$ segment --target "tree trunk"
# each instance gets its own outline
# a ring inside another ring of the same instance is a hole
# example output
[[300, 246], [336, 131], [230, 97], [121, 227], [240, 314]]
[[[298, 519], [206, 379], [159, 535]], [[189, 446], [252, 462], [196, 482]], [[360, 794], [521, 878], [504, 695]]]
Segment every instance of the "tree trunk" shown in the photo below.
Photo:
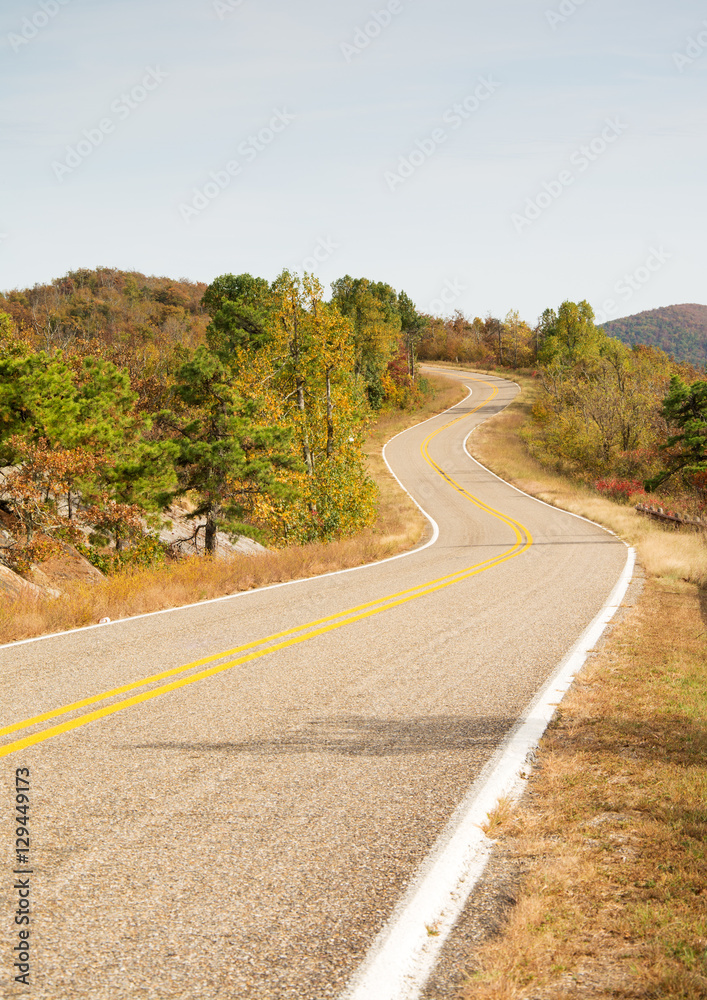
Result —
[[304, 381], [297, 377], [297, 404], [301, 414], [302, 420], [302, 439], [303, 455], [306, 467], [309, 475], [313, 475], [313, 461], [306, 424], [306, 408], [304, 392]]
[[205, 550], [207, 554], [211, 556], [215, 555], [216, 547], [216, 537], [217, 527], [216, 520], [211, 512], [207, 517], [205, 528]]
[[296, 387], [297, 406], [300, 412], [302, 421], [302, 444], [304, 461], [309, 475], [313, 475], [313, 461], [306, 424], [305, 380], [300, 373], [300, 355], [299, 328], [296, 304], [293, 304], [293, 335], [290, 347], [290, 352], [293, 363]]
[[326, 455], [329, 459], [333, 453], [334, 447], [334, 434], [333, 407], [331, 393], [331, 368], [327, 366], [326, 373], [326, 397], [327, 419], [327, 434]]

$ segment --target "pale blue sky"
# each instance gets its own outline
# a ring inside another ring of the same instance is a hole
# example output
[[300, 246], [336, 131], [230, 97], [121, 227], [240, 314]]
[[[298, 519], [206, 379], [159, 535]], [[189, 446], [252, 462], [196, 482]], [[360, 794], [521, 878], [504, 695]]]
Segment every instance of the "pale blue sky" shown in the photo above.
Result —
[[607, 319], [670, 303], [705, 302], [705, 175], [707, 143], [707, 9], [701, 0], [494, 0], [289, 1], [275, 0], [6, 0], [0, 18], [3, 134], [0, 170], [0, 289], [49, 280], [77, 267], [113, 266], [209, 282], [220, 273], [248, 271], [271, 279], [284, 267], [313, 269], [325, 283], [347, 273], [389, 282], [407, 291], [422, 310], [503, 315], [513, 307], [532, 323], [545, 307], [585, 296]]

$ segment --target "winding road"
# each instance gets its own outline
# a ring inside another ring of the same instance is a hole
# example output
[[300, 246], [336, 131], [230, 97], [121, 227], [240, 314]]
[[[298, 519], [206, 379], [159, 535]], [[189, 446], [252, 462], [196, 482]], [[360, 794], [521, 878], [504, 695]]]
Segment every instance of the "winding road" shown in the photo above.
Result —
[[[3, 793], [1, 995], [46, 1000], [202, 1000], [322, 1000], [341, 996], [394, 907], [485, 764], [578, 637], [599, 612], [627, 563], [625, 545], [595, 525], [541, 504], [501, 482], [469, 457], [463, 444], [474, 427], [507, 405], [519, 389], [491, 376], [455, 373], [472, 390], [464, 402], [395, 438], [385, 449], [390, 468], [435, 524], [426, 543], [412, 553], [367, 567], [57, 636], [0, 648], [0, 731]], [[31, 785], [31, 988], [13, 983], [15, 834], [12, 819], [16, 768], [29, 768]]]

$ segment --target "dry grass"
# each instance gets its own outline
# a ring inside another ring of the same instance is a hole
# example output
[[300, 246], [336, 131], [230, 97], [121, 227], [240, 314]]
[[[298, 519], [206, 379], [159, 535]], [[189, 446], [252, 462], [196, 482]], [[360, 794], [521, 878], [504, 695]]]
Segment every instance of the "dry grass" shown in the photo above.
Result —
[[524, 805], [493, 831], [504, 850], [530, 871], [505, 931], [475, 955], [476, 970], [463, 995], [468, 1000], [567, 1000], [571, 998], [656, 997], [694, 999], [707, 997], [707, 770], [707, 684], [704, 667], [707, 650], [707, 601], [700, 607], [698, 589], [649, 581], [639, 602], [620, 629], [616, 630], [565, 700], [560, 715], [546, 735]]
[[491, 837], [495, 836], [496, 832], [506, 823], [513, 814], [515, 810], [515, 800], [509, 795], [505, 795], [500, 797], [497, 801], [496, 805], [489, 814], [486, 822], [481, 825], [482, 830], [487, 836]]
[[354, 537], [327, 544], [314, 544], [275, 551], [262, 556], [241, 556], [226, 560], [189, 559], [159, 568], [136, 570], [109, 577], [97, 584], [75, 583], [65, 586], [62, 598], [35, 600], [26, 596], [14, 602], [0, 601], [0, 642], [7, 642], [96, 623], [105, 616], [114, 620], [227, 595], [259, 587], [366, 564], [410, 549], [419, 542], [426, 528], [426, 523], [413, 503], [400, 489], [388, 472], [380, 453], [383, 445], [391, 436], [452, 405], [464, 396], [464, 390], [442, 377], [435, 377], [431, 380], [434, 392], [418, 410], [383, 414], [372, 426], [366, 446], [371, 474], [380, 488], [379, 515], [373, 528]]
[[602, 498], [539, 465], [528, 454], [518, 433], [529, 413], [535, 383], [519, 377], [525, 393], [508, 410], [476, 432], [469, 443], [474, 456], [506, 480], [549, 503], [601, 523], [635, 546], [649, 578], [639, 603], [614, 630], [573, 687], [541, 745], [528, 794], [519, 810], [494, 813], [493, 835], [526, 876], [506, 928], [469, 960], [475, 970], [462, 994], [466, 1000], [576, 1000], [611, 998], [707, 998], [707, 919], [704, 900], [707, 889], [707, 675], [707, 545], [701, 535], [680, 533], [645, 519], [630, 508]]

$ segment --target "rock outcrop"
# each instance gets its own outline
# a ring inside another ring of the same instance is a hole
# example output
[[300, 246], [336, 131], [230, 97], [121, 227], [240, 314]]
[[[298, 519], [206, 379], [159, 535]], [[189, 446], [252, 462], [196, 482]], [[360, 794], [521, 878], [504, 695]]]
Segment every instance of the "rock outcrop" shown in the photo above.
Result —
[[0, 596], [15, 600], [21, 597], [27, 597], [38, 598], [44, 595], [43, 589], [36, 585], [24, 579], [6, 566], [0, 564]]
[[[160, 541], [169, 544], [174, 552], [185, 555], [204, 555], [204, 532], [205, 518], [189, 518], [190, 509], [186, 503], [174, 504], [168, 512], [171, 526], [162, 528], [159, 534]], [[218, 531], [216, 535], [216, 557], [223, 559], [240, 554], [257, 555], [269, 551], [257, 542], [244, 536], [239, 536], [235, 542], [224, 532]]]

